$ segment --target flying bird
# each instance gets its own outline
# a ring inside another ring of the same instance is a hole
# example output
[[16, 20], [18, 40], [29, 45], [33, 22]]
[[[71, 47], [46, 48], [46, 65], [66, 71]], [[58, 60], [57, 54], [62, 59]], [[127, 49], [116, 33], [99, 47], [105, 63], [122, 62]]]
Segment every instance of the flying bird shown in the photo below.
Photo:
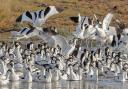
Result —
[[58, 7], [53, 6], [49, 6], [44, 10], [31, 11], [33, 12], [29, 11], [27, 11], [20, 15], [16, 20], [16, 22], [24, 22], [25, 21], [31, 23], [34, 27], [38, 27], [45, 23], [48, 18], [63, 11], [63, 9]]

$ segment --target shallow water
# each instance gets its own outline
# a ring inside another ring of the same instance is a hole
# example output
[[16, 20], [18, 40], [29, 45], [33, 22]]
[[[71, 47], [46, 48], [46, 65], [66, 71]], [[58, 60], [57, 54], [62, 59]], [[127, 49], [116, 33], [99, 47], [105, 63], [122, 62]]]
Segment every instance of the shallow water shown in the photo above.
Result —
[[37, 82], [29, 83], [24, 83], [16, 82], [10, 83], [7, 85], [1, 86], [0, 89], [128, 89], [128, 84], [127, 82], [123, 83], [119, 82], [108, 82], [98, 81], [100, 82], [92, 81], [59, 81], [61, 82], [46, 83], [40, 83], [42, 82], [38, 83]]

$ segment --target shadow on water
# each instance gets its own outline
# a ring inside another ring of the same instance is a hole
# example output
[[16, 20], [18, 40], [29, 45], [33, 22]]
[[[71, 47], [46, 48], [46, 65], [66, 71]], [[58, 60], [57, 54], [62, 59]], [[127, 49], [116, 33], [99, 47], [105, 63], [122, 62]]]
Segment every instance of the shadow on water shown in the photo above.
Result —
[[0, 89], [127, 89], [128, 85], [127, 81], [126, 83], [116, 82], [108, 82], [98, 81], [100, 82], [92, 81], [58, 81], [60, 82], [46, 83], [37, 82], [29, 83], [24, 83], [16, 82], [10, 83], [7, 85], [1, 86]]

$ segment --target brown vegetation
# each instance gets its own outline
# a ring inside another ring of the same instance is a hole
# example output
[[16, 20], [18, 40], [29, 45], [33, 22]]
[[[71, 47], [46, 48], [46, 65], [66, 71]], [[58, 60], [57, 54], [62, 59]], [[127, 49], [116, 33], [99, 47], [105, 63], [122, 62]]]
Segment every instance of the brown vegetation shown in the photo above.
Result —
[[[59, 32], [64, 35], [68, 34], [68, 33], [74, 29], [74, 23], [69, 20], [70, 15], [71, 16], [75, 16], [79, 14], [77, 13], [81, 13], [81, 15], [93, 17], [94, 12], [102, 22], [103, 17], [115, 6], [117, 7], [117, 10], [115, 14], [114, 18], [112, 22], [114, 23], [116, 18], [126, 23], [128, 23], [127, 20], [128, 22], [128, 0], [0, 0], [0, 33], [2, 30], [2, 32], [6, 30], [15, 29], [15, 28], [19, 29], [19, 24], [18, 26], [15, 22], [16, 17], [20, 15], [22, 13], [28, 10], [31, 11], [32, 11], [45, 8], [45, 6], [49, 5], [53, 5], [58, 6], [64, 8], [64, 10], [61, 14], [57, 15], [56, 15], [52, 17], [47, 21], [45, 26], [51, 25], [49, 26], [55, 26], [59, 28], [60, 29]], [[8, 39], [9, 34], [5, 33], [7, 34], [0, 34], [0, 39]]]

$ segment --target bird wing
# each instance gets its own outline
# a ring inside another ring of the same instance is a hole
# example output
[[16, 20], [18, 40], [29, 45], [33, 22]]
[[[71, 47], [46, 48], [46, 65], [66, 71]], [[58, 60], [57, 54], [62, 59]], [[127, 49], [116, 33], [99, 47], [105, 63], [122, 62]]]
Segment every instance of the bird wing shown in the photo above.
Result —
[[102, 26], [104, 30], [107, 30], [108, 29], [113, 16], [113, 14], [112, 13], [108, 13], [105, 17], [103, 21], [103, 25]]
[[27, 11], [22, 14], [17, 18], [16, 17], [16, 22], [24, 22], [24, 21], [28, 22], [33, 23], [32, 16], [32, 12]]
[[63, 38], [65, 37], [58, 35], [53, 36], [52, 37], [55, 41], [55, 43], [59, 45], [61, 49], [62, 52], [66, 50], [64, 49], [66, 49], [69, 47], [68, 40], [67, 42], [66, 38]]
[[77, 16], [73, 16], [75, 17], [69, 17], [71, 21], [75, 22], [76, 23], [80, 22], [78, 20], [79, 17]]
[[62, 12], [56, 7], [54, 6], [50, 6], [48, 7], [44, 10], [38, 10], [33, 12], [27, 11], [20, 15], [16, 20], [16, 22], [24, 22], [24, 21], [32, 23], [34, 26], [39, 26], [45, 23], [48, 18], [54, 15], [60, 13], [58, 12]]

